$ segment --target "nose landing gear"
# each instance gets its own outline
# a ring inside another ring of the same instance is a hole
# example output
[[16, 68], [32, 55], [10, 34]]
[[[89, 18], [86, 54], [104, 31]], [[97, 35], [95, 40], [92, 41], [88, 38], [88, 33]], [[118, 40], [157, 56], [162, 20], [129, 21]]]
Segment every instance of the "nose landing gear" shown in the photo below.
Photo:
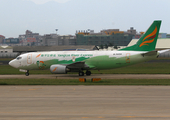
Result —
[[29, 76], [29, 70], [26, 70], [28, 71], [24, 74], [27, 76]]

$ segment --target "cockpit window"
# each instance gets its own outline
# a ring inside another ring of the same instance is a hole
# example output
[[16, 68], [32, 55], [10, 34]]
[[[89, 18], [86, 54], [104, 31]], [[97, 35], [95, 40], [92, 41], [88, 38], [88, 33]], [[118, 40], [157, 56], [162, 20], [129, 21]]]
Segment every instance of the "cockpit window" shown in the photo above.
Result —
[[18, 57], [15, 59], [19, 60], [23, 58], [22, 57]]

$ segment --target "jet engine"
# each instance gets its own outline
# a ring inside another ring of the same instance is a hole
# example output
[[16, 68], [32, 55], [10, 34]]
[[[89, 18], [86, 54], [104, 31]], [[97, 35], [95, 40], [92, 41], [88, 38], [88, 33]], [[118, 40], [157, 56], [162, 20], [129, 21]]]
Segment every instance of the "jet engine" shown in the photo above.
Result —
[[68, 68], [67, 70], [66, 66], [62, 65], [51, 65], [50, 68], [51, 73], [56, 74], [67, 74]]

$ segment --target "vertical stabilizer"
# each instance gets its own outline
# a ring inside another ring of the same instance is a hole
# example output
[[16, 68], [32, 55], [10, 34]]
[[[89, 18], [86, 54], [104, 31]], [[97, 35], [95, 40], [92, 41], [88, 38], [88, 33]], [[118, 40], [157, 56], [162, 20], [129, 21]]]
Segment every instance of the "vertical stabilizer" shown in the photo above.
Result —
[[136, 44], [132, 46], [125, 48], [119, 50], [132, 51], [151, 51], [155, 50], [155, 45], [156, 47], [157, 40], [159, 33], [161, 23], [160, 19], [159, 21], [157, 20], [158, 21], [154, 21], [152, 24], [145, 33], [146, 34], [143, 34]]

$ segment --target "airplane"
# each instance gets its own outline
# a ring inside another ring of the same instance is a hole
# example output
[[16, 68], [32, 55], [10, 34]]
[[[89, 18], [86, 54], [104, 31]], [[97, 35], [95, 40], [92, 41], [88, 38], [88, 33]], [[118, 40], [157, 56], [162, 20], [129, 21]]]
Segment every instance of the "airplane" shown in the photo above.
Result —
[[[39, 70], [50, 69], [51, 73], [54, 74], [66, 74], [69, 72], [78, 72], [79, 76], [84, 76], [84, 73], [88, 76], [92, 75], [90, 70], [95, 70], [112, 69], [135, 64], [147, 61], [154, 59], [158, 57], [160, 52], [155, 50], [156, 45], [161, 23], [161, 20], [155, 20], [151, 25], [145, 33], [141, 37], [136, 44], [116, 51], [60, 51], [38, 52], [33, 52], [27, 53], [20, 55], [15, 59], [11, 60], [9, 63], [9, 65], [15, 68], [20, 69], [20, 71], [25, 72], [25, 76], [29, 76], [29, 71], [32, 70]], [[87, 71], [85, 73], [83, 71]]]

